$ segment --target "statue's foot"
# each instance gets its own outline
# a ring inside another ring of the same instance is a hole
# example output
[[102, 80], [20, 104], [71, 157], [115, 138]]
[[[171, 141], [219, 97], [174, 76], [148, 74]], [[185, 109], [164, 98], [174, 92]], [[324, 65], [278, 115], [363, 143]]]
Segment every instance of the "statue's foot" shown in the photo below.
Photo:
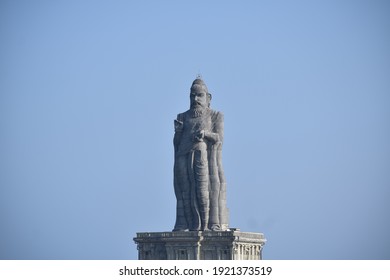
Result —
[[213, 225], [211, 228], [212, 231], [221, 231], [221, 229], [219, 225]]
[[208, 226], [204, 226], [202, 225], [199, 230], [200, 231], [210, 231], [210, 228]]
[[189, 231], [189, 229], [188, 228], [184, 229], [186, 228], [176, 228], [171, 231], [175, 232], [179, 231], [182, 232]]

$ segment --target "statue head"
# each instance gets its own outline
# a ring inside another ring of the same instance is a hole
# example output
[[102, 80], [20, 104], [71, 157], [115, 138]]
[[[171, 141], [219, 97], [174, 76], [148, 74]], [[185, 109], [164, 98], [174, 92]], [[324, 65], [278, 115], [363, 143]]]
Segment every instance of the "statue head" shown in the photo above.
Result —
[[191, 88], [190, 93], [191, 108], [205, 108], [210, 107], [211, 98], [212, 98], [210, 93], [209, 93], [206, 85], [203, 80], [199, 77], [193, 81]]

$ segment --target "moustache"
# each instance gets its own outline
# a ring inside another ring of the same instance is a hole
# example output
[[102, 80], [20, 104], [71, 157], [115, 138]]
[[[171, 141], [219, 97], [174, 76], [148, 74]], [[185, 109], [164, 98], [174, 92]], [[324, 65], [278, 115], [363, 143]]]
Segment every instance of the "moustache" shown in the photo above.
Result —
[[193, 101], [191, 104], [191, 107], [205, 107], [203, 104], [197, 101]]

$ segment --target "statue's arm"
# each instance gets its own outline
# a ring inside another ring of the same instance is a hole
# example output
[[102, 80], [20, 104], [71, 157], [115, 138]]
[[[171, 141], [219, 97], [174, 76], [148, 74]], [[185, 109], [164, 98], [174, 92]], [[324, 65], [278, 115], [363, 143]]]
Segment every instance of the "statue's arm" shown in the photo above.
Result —
[[183, 118], [182, 114], [180, 114], [176, 117], [178, 118], [174, 120], [174, 124], [175, 132], [173, 142], [175, 151], [177, 151], [178, 147], [180, 143], [183, 129]]
[[213, 122], [213, 127], [212, 131], [205, 131], [204, 136], [205, 138], [214, 143], [222, 142], [223, 140], [223, 132], [224, 128], [223, 125], [223, 115], [221, 112], [217, 112], [215, 118]]
[[220, 142], [219, 141], [219, 134], [217, 133], [212, 132], [204, 131], [204, 138], [205, 138], [210, 141], [214, 143]]

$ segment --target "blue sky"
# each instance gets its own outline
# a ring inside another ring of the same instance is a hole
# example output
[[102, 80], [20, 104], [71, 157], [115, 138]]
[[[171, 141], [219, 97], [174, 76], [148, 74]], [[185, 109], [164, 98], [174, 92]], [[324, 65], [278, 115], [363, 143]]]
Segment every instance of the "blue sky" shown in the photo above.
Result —
[[212, 107], [225, 114], [225, 136], [223, 159], [228, 189], [228, 206], [230, 210], [230, 225], [250, 232], [263, 232], [268, 240], [263, 252], [264, 259], [390, 259], [390, 77], [390, 5], [388, 1], [126, 1], [8, 1], [0, 2], [0, 259], [137, 259], [137, 251], [132, 239], [137, 232], [172, 230], [175, 217], [175, 199], [173, 189], [173, 118], [189, 108], [189, 89], [197, 74], [201, 74], [213, 96]]

